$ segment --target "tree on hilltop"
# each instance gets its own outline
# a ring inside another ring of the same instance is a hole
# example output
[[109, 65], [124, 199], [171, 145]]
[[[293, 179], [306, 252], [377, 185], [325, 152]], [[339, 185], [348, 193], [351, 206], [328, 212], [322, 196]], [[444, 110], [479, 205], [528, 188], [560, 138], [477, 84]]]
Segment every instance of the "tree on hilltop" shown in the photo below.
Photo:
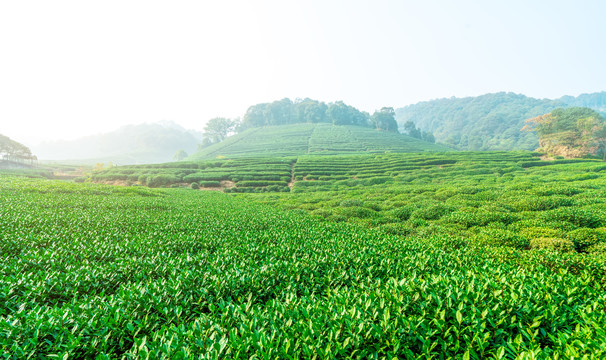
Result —
[[371, 122], [374, 124], [377, 129], [390, 132], [398, 132], [398, 125], [395, 119], [395, 110], [391, 107], [382, 107], [380, 111], [375, 111], [371, 118]]

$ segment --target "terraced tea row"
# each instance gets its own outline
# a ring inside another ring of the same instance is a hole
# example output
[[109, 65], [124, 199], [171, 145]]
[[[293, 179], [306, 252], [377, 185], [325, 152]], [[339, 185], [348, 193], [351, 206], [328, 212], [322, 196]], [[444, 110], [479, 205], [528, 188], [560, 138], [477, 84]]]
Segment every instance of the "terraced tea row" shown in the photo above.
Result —
[[249, 129], [239, 134], [232, 136], [221, 142], [202, 149], [187, 160], [206, 160], [221, 157], [235, 158], [242, 157], [294, 157], [306, 154], [331, 155], [347, 153], [383, 153], [387, 151], [399, 153], [445, 151], [452, 151], [453, 149], [444, 145], [430, 143], [401, 134], [374, 130], [366, 127], [357, 126], [335, 125], [322, 123], [312, 124], [305, 123], [299, 124], [259, 127]]

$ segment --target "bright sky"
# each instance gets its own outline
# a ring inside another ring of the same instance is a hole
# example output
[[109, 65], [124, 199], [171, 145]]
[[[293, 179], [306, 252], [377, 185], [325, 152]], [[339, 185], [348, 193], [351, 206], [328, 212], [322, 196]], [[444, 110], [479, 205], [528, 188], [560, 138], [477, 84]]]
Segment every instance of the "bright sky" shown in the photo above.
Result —
[[216, 116], [241, 117], [250, 105], [285, 98], [307, 97], [328, 102], [339, 100], [369, 112], [384, 106], [400, 107], [420, 101], [453, 96], [462, 97], [506, 90], [544, 99], [606, 90], [605, 1], [472, 0], [414, 0], [196, 1], [71, 1], [0, 1], [0, 133], [30, 145], [44, 139], [65, 139], [112, 130], [126, 124], [172, 120], [188, 128], [202, 130], [205, 121]]

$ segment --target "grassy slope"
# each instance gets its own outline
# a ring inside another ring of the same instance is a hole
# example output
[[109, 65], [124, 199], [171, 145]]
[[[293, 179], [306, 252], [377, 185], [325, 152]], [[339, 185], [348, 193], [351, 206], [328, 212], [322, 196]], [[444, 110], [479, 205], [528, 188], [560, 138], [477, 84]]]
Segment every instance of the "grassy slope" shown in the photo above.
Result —
[[309, 153], [326, 155], [347, 153], [414, 152], [437, 151], [447, 151], [451, 149], [443, 145], [429, 143], [401, 134], [382, 132], [367, 128], [355, 126], [334, 126], [330, 124], [294, 124], [250, 129], [231, 137], [220, 143], [208, 147], [192, 155], [188, 160], [212, 159], [222, 155], [229, 158], [240, 157], [261, 157], [296, 156]]

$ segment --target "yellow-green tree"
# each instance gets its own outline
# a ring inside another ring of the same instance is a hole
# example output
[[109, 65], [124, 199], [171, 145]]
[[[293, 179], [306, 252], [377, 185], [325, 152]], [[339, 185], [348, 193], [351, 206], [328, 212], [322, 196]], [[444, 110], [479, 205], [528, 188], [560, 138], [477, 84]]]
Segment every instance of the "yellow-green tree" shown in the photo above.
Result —
[[606, 162], [606, 120], [597, 112], [589, 108], [577, 107], [570, 108], [558, 108], [547, 114], [526, 120], [526, 126], [521, 130], [530, 131], [536, 131], [539, 137], [539, 150], [552, 155], [557, 155], [574, 158], [582, 157], [588, 155], [596, 155], [601, 156]]

